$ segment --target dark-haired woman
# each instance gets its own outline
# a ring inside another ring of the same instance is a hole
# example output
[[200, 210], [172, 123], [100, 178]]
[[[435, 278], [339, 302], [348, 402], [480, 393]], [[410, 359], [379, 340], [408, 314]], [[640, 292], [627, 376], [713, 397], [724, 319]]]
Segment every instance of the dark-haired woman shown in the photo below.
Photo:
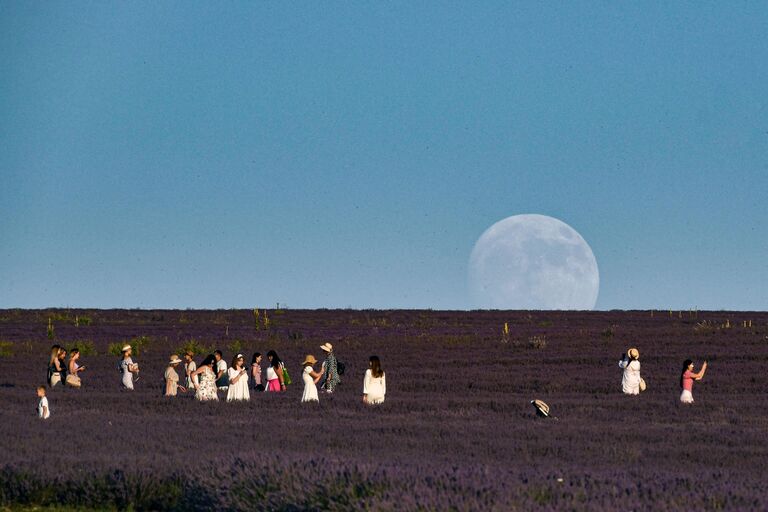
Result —
[[270, 365], [267, 370], [267, 389], [271, 392], [276, 392], [285, 391], [286, 387], [284, 380], [283, 369], [284, 367], [282, 361], [274, 350], [271, 350], [266, 354]]
[[364, 379], [363, 402], [369, 404], [379, 404], [385, 402], [386, 386], [385, 374], [381, 366], [380, 359], [376, 355], [369, 357], [369, 367], [366, 371]]
[[[213, 354], [209, 354], [203, 361], [200, 366], [191, 376], [196, 388], [195, 398], [200, 401], [218, 400], [216, 381], [216, 375], [213, 370], [216, 360]], [[199, 375], [199, 381], [194, 378]]]
[[701, 369], [698, 373], [694, 373], [694, 366], [692, 360], [688, 359], [684, 361], [680, 379], [680, 383], [682, 390], [680, 401], [683, 403], [693, 403], [694, 401], [692, 394], [693, 382], [695, 380], [701, 380], [706, 372], [707, 366], [706, 360], [702, 365]]
[[254, 383], [254, 387], [256, 391], [264, 391], [264, 386], [262, 383], [262, 374], [260, 365], [262, 358], [261, 352], [255, 352], [252, 357], [251, 366], [251, 373]]

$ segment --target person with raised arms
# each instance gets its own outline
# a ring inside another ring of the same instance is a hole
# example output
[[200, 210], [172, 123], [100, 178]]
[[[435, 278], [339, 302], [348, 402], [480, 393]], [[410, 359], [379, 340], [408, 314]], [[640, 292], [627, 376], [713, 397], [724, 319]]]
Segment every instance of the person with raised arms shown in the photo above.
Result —
[[705, 360], [699, 372], [694, 372], [694, 365], [692, 360], [687, 359], [684, 361], [680, 379], [680, 385], [682, 389], [680, 400], [683, 403], [689, 404], [694, 402], [692, 391], [694, 380], [698, 381], [702, 379], [707, 369], [707, 363]]

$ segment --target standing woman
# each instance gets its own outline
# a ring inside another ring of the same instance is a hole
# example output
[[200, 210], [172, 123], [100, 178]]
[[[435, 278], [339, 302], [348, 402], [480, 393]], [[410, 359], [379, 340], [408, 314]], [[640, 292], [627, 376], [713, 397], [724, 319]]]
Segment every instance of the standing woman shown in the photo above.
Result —
[[86, 367], [78, 364], [77, 362], [80, 356], [78, 348], [71, 348], [68, 366], [68, 374], [66, 378], [66, 385], [77, 388], [81, 387], [81, 380], [79, 376], [79, 372], [84, 371]]
[[[214, 372], [213, 367], [216, 361], [214, 355], [210, 354], [203, 360], [200, 366], [191, 376], [196, 389], [195, 398], [200, 401], [218, 400], [216, 382], [216, 375]], [[195, 379], [199, 375], [199, 382]]]
[[52, 346], [49, 362], [48, 371], [48, 383], [51, 388], [55, 387], [62, 380], [61, 376], [62, 368], [59, 361], [59, 353], [61, 349], [60, 345], [56, 344]]
[[700, 370], [698, 373], [694, 373], [694, 366], [692, 360], [688, 359], [684, 361], [680, 381], [682, 392], [679, 400], [683, 403], [693, 403], [694, 401], [692, 394], [693, 381], [702, 379], [707, 368], [707, 363], [705, 360]]
[[637, 348], [630, 348], [619, 363], [619, 367], [623, 369], [622, 386], [623, 393], [631, 395], [638, 395], [641, 390], [641, 380], [640, 371], [639, 352]]
[[270, 350], [267, 354], [267, 356], [270, 366], [268, 367], [266, 375], [267, 379], [267, 390], [271, 392], [277, 392], [284, 391], [286, 387], [283, 374], [283, 363], [277, 354], [274, 350]]
[[304, 389], [301, 402], [319, 401], [318, 393], [316, 385], [322, 376], [323, 372], [318, 373], [314, 371], [313, 365], [317, 363], [317, 361], [313, 355], [307, 355], [302, 365], [303, 367], [303, 373]]
[[363, 402], [367, 404], [379, 404], [384, 402], [386, 391], [386, 385], [385, 374], [383, 370], [378, 356], [373, 355], [369, 359], [369, 367], [366, 371], [364, 379]]
[[122, 347], [122, 358], [119, 364], [119, 369], [122, 374], [122, 384], [125, 389], [132, 390], [134, 389], [134, 375], [139, 373], [139, 364], [134, 363], [131, 356], [132, 354], [132, 348], [129, 344]]
[[186, 392], [186, 387], [178, 385], [179, 376], [175, 368], [182, 362], [176, 354], [170, 356], [169, 363], [164, 373], [165, 387], [164, 396], [177, 396], [177, 390], [180, 388], [182, 392]]
[[262, 359], [261, 353], [255, 352], [252, 357], [251, 368], [251, 374], [253, 378], [256, 391], [264, 391], [264, 386], [262, 383], [262, 375], [260, 363]]
[[229, 384], [227, 394], [227, 401], [242, 400], [250, 400], [250, 395], [248, 385], [248, 373], [244, 366], [244, 358], [243, 354], [237, 354], [233, 359], [230, 367], [228, 370], [228, 376]]

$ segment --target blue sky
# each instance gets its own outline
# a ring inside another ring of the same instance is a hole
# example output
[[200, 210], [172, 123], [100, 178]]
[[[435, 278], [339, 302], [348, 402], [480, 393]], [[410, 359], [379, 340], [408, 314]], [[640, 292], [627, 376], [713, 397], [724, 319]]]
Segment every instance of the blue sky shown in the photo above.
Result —
[[97, 307], [254, 307], [285, 303], [292, 307], [467, 308], [467, 261], [475, 240], [495, 221], [520, 213], [550, 214], [573, 226], [591, 245], [602, 275], [598, 309], [661, 308], [766, 309], [768, 302], [768, 43], [768, 7], [759, 2], [428, 3], [76, 2], [4, 2], [0, 4], [0, 307], [82, 306]]

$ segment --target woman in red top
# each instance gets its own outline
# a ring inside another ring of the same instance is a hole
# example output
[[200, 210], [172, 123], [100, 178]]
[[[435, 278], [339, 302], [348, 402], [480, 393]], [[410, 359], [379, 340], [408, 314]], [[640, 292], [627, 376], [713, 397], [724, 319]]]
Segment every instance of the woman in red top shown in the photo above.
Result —
[[694, 367], [693, 363], [690, 359], [684, 360], [680, 381], [682, 389], [682, 393], [680, 397], [681, 402], [686, 403], [693, 403], [694, 401], [692, 394], [693, 381], [702, 379], [705, 373], [707, 366], [707, 362], [705, 361], [702, 366], [700, 371], [698, 373], [694, 373]]

